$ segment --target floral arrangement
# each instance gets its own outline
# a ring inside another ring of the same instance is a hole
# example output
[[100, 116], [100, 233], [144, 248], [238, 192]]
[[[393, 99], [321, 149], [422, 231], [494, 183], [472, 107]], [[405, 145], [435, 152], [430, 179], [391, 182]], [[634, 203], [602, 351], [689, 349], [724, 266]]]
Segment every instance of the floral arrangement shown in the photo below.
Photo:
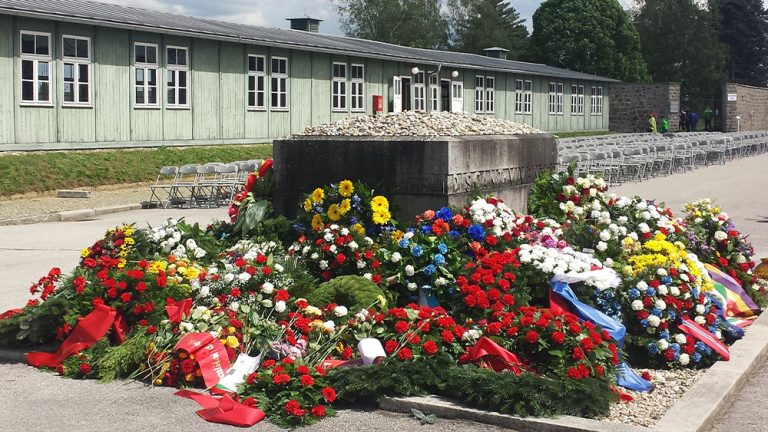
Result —
[[388, 200], [384, 195], [375, 195], [372, 190], [360, 182], [354, 183], [349, 180], [343, 180], [339, 182], [317, 188], [303, 199], [301, 207], [304, 213], [299, 216], [299, 228], [309, 227], [315, 231], [321, 231], [326, 225], [334, 224], [347, 227], [361, 234], [369, 233], [373, 235], [384, 230], [390, 230], [394, 226]]
[[379, 267], [380, 262], [375, 256], [373, 239], [364, 235], [361, 226], [350, 228], [336, 224], [331, 224], [317, 231], [312, 235], [300, 234], [297, 240], [287, 252], [292, 255], [303, 257], [306, 261], [309, 267], [325, 281], [339, 275], [366, 274], [371, 275]]

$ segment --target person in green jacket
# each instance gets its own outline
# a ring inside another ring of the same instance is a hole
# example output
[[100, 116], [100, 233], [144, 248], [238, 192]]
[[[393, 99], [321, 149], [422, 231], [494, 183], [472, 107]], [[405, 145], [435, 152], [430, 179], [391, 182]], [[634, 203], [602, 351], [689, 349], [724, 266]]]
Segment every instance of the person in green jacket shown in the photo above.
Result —
[[708, 131], [712, 131], [713, 129], [714, 112], [711, 107], [707, 107], [704, 111], [703, 116], [704, 116], [705, 126], [705, 130]]
[[667, 117], [666, 116], [662, 116], [662, 118], [660, 128], [660, 133], [665, 133], [669, 132], [669, 121]]
[[648, 132], [655, 133], [657, 132], [656, 114], [655, 113], [651, 113], [648, 123], [649, 127], [648, 128]]

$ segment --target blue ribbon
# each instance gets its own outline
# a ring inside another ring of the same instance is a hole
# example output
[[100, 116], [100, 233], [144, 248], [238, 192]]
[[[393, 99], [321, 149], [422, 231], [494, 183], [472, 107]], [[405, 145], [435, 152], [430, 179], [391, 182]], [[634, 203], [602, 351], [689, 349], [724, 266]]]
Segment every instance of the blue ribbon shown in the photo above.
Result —
[[[551, 284], [553, 292], [558, 295], [570, 305], [571, 312], [582, 320], [591, 322], [605, 329], [616, 341], [619, 348], [624, 347], [624, 337], [626, 333], [626, 329], [624, 325], [603, 313], [588, 305], [580, 301], [567, 283], [554, 280]], [[637, 374], [622, 358], [620, 363], [617, 367], [617, 384], [622, 387], [636, 391], [646, 392], [651, 390], [652, 384]]]

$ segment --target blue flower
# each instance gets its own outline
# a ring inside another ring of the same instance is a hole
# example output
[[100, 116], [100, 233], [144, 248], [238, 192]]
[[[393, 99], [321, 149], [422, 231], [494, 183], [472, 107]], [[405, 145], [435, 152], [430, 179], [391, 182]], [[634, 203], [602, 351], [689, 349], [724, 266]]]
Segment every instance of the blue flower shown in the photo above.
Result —
[[672, 279], [670, 276], [666, 276], [662, 278], [662, 282], [665, 284], [671, 284], [673, 280]]
[[675, 320], [677, 316], [676, 312], [669, 310], [667, 312], [668, 317], [670, 321], [674, 321]]
[[440, 219], [442, 219], [446, 222], [450, 221], [450, 220], [453, 216], [453, 214], [451, 210], [447, 207], [443, 207], [436, 213], [436, 217]]
[[700, 361], [702, 357], [700, 353], [696, 352], [695, 351], [691, 358], [695, 363], [698, 363]]
[[642, 326], [647, 328], [649, 325], [648, 320], [646, 317], [644, 320], [643, 318], [640, 322]]
[[657, 308], [653, 308], [650, 313], [655, 316], [660, 317], [662, 316], [662, 312], [661, 310]]
[[436, 254], [434, 258], [434, 264], [437, 266], [443, 266], [446, 262], [444, 255], [440, 254]]
[[656, 343], [650, 343], [647, 345], [647, 349], [649, 353], [653, 355], [658, 354], [659, 350], [658, 345], [657, 347]]
[[679, 354], [681, 349], [680, 345], [677, 343], [674, 343], [670, 344], [670, 347], [674, 352]]
[[419, 245], [415, 245], [411, 250], [412, 255], [416, 257], [420, 257], [423, 253], [423, 248]]
[[670, 336], [669, 332], [665, 330], [659, 333], [659, 337], [662, 339], [669, 340]]
[[438, 251], [439, 249], [440, 253], [445, 254], [448, 252], [448, 246], [443, 243], [440, 243], [438, 246]]
[[353, 225], [357, 224], [359, 222], [357, 218], [355, 217], [351, 217], [350, 220], [350, 224]]
[[361, 201], [360, 197], [356, 194], [353, 194], [351, 202], [352, 200], [353, 207], [358, 207]]
[[398, 242], [398, 246], [401, 248], [406, 248], [408, 247], [410, 243], [408, 239], [403, 238]]
[[482, 226], [478, 225], [471, 225], [468, 231], [469, 236], [474, 240], [477, 241], [483, 241], [485, 238], [485, 231]]
[[460, 235], [458, 231], [454, 230], [451, 230], [449, 233], [450, 236], [456, 238], [454, 237], [458, 237]]
[[431, 233], [432, 231], [431, 226], [429, 225], [424, 225], [420, 227], [421, 232], [427, 234]]
[[628, 293], [629, 298], [633, 300], [638, 299], [640, 298], [640, 294], [639, 290], [633, 288], [629, 290]]
[[436, 271], [436, 267], [432, 264], [431, 264], [427, 266], [426, 266], [423, 271], [425, 275], [429, 276], [433, 275]]
[[646, 294], [647, 296], [652, 297], [656, 294], [656, 290], [653, 288], [649, 287], [648, 289], [647, 287]]
[[303, 232], [306, 230], [306, 226], [305, 225], [300, 223], [297, 223], [293, 225], [293, 229], [298, 232]]

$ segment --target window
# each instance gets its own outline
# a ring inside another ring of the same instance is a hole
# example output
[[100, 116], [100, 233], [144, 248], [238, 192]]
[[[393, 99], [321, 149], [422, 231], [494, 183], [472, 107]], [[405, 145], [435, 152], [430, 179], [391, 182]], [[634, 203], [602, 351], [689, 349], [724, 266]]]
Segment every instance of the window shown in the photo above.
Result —
[[549, 96], [548, 100], [549, 104], [549, 114], [555, 114], [556, 112], [556, 83], [550, 81], [549, 86]]
[[522, 114], [523, 112], [523, 80], [516, 80], [515, 85], [515, 113]]
[[591, 101], [590, 99], [591, 107], [591, 115], [603, 115], [603, 87], [591, 87]]
[[486, 77], [486, 112], [491, 113], [495, 111], [495, 77]]
[[287, 87], [288, 71], [288, 62], [287, 58], [277, 57], [271, 57], [271, 86], [270, 90], [271, 100], [271, 108], [278, 110], [288, 110], [288, 91]]
[[571, 115], [584, 115], [584, 85], [579, 85], [573, 84], [571, 87]]
[[248, 109], [266, 109], [266, 57], [259, 55], [248, 55]]
[[167, 72], [167, 84], [166, 89], [167, 93], [166, 106], [174, 108], [188, 108], [189, 79], [188, 78], [189, 70], [188, 49], [183, 47], [178, 47], [168, 46], [166, 49], [167, 56], [166, 60]]
[[532, 114], [532, 81], [525, 79], [523, 88], [524, 114]]
[[365, 112], [365, 94], [364, 65], [360, 64], [351, 64], [351, 84], [350, 88], [351, 92], [351, 110], [354, 112]]
[[426, 111], [425, 76], [425, 72], [419, 72], [414, 76], [413, 93], [413, 107], [415, 111]]
[[23, 104], [52, 105], [51, 76], [51, 57], [50, 34], [22, 31], [20, 35], [21, 41], [20, 45], [21, 49], [21, 99]]
[[562, 115], [563, 111], [564, 95], [563, 96], [564, 87], [563, 83], [559, 83], [549, 82], [549, 114]]
[[481, 113], [484, 112], [485, 105], [484, 96], [485, 80], [483, 76], [475, 76], [475, 112]]
[[63, 70], [62, 77], [63, 99], [62, 104], [65, 106], [91, 106], [90, 97], [90, 38], [84, 37], [63, 35], [62, 39], [63, 53]]
[[153, 44], [135, 43], [134, 48], [135, 88], [135, 92], [134, 107], [158, 107], [158, 67], [157, 56], [158, 46]]
[[440, 97], [440, 88], [438, 82], [438, 75], [435, 71], [435, 73], [430, 73], [429, 78], [430, 109], [430, 111], [436, 112], [440, 111]]
[[345, 63], [333, 63], [332, 68], [332, 109], [335, 111], [347, 111], [347, 67]]

